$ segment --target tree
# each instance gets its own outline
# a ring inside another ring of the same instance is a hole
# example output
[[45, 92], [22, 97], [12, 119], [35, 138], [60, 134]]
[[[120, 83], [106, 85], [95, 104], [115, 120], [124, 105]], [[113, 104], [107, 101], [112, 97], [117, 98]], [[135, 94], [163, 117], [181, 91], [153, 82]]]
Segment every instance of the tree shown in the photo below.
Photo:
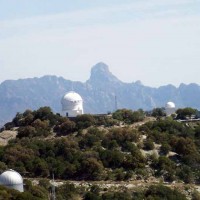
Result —
[[192, 115], [196, 115], [197, 114], [197, 110], [189, 107], [185, 107], [187, 108], [179, 109], [176, 111], [177, 115], [177, 119], [186, 119], [187, 117], [191, 118]]
[[123, 145], [124, 143], [129, 141], [130, 142], [138, 142], [140, 135], [138, 131], [134, 129], [126, 127], [127, 128], [114, 128], [110, 129], [108, 134], [105, 136], [110, 140], [116, 140], [116, 141], [119, 145]]
[[96, 158], [87, 158], [85, 161], [84, 159], [81, 165], [81, 168], [82, 174], [86, 179], [95, 180], [99, 180], [101, 179], [101, 175], [103, 171], [103, 167], [104, 169], [102, 162], [97, 160]]
[[200, 140], [200, 126], [199, 124], [196, 128], [195, 126], [195, 137], [199, 138]]
[[102, 199], [98, 194], [91, 192], [87, 192], [84, 197], [84, 200], [102, 200]]
[[57, 188], [56, 193], [56, 200], [63, 200], [67, 199], [72, 200], [83, 199], [79, 197], [79, 191], [74, 185], [69, 183], [66, 183], [61, 186]]
[[152, 116], [155, 117], [162, 117], [166, 115], [165, 112], [164, 108], [154, 108], [152, 112]]
[[116, 119], [120, 121], [124, 121], [125, 123], [129, 124], [140, 121], [143, 121], [144, 117], [144, 113], [143, 110], [134, 111], [126, 109], [120, 109], [122, 110], [118, 110], [114, 112], [112, 116], [114, 120], [115, 119]]
[[48, 165], [45, 161], [44, 159], [36, 158], [33, 163], [34, 165], [34, 172], [36, 176], [48, 177], [50, 174]]
[[167, 155], [171, 149], [171, 147], [168, 143], [164, 142], [166, 143], [163, 143], [160, 149], [161, 153], [165, 155]]
[[20, 126], [21, 125], [20, 122], [23, 118], [23, 114], [18, 112], [17, 113], [15, 117], [14, 117], [12, 121], [15, 125], [16, 126]]
[[144, 149], [147, 150], [153, 150], [154, 148], [154, 144], [152, 140], [148, 138], [145, 142], [144, 140]]
[[176, 166], [174, 162], [169, 159], [169, 158], [164, 156], [160, 156], [158, 160], [158, 164], [157, 165], [160, 175], [163, 175], [166, 180], [169, 181], [173, 181], [175, 178]]
[[35, 154], [33, 150], [29, 148], [25, 147], [23, 147], [19, 144], [14, 145], [16, 146], [10, 146], [12, 147], [7, 146], [5, 152], [3, 159], [3, 161], [5, 161], [9, 167], [13, 167], [17, 164], [15, 163], [20, 163], [20, 162], [24, 164], [28, 162], [34, 158]]
[[3, 171], [7, 169], [7, 165], [5, 163], [0, 161], [0, 171]]
[[75, 122], [68, 120], [66, 120], [66, 121], [61, 124], [62, 125], [57, 125], [54, 129], [57, 133], [59, 135], [66, 135], [70, 133], [74, 132], [76, 126]]
[[49, 120], [43, 120], [43, 121], [39, 119], [36, 119], [32, 124], [33, 128], [34, 126], [36, 130], [35, 136], [34, 134], [34, 137], [38, 136], [42, 136], [46, 137], [46, 136], [50, 135], [50, 131]]
[[178, 175], [180, 178], [181, 179], [186, 183], [192, 183], [194, 180], [194, 176], [192, 170], [189, 166], [183, 165], [180, 169], [178, 173]]
[[48, 120], [50, 125], [53, 126], [57, 121], [59, 117], [59, 116], [54, 114], [51, 109], [50, 107], [44, 106], [46, 107], [42, 107], [35, 111], [34, 110], [35, 118], [33, 119], [39, 119], [43, 121], [46, 120]]
[[35, 136], [37, 131], [36, 130], [34, 127], [30, 126], [26, 126], [24, 127], [20, 127], [18, 130], [17, 138], [18, 136], [18, 138], [29, 137], [30, 138]]
[[94, 117], [92, 115], [88, 114], [84, 114], [82, 115], [78, 115], [75, 119], [75, 120], [77, 127], [78, 131], [80, 129], [84, 129], [89, 127], [93, 125], [95, 125], [96, 122]]
[[183, 155], [189, 155], [196, 154], [197, 152], [196, 146], [195, 145], [193, 141], [191, 141], [193, 140], [189, 138], [185, 138], [181, 137], [180, 139], [179, 137], [177, 144], [176, 142], [175, 150], [178, 154]]
[[105, 167], [117, 168], [122, 166], [122, 165], [124, 158], [124, 154], [119, 151], [115, 150], [104, 150], [100, 152], [100, 157]]
[[125, 191], [121, 192], [108, 192], [103, 194], [102, 197], [103, 200], [132, 200], [132, 196], [129, 192]]
[[186, 200], [186, 197], [178, 191], [177, 190], [173, 190], [168, 187], [161, 185], [152, 185], [152, 187], [151, 185], [147, 191], [146, 190], [145, 196], [146, 198], [144, 199], [154, 200], [152, 199], [160, 200], [164, 200], [162, 199], [169, 200]]

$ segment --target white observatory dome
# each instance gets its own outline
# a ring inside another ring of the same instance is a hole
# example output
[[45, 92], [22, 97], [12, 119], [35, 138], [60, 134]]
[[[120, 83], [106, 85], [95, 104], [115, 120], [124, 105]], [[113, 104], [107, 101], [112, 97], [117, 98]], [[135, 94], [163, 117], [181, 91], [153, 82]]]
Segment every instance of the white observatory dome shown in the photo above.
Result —
[[169, 116], [175, 113], [176, 109], [175, 104], [172, 102], [167, 102], [165, 106], [166, 114], [168, 116]]
[[172, 102], [167, 102], [166, 104], [166, 108], [175, 108], [175, 104]]
[[83, 113], [83, 100], [81, 96], [77, 93], [73, 91], [71, 91], [67, 93], [62, 97], [61, 101], [63, 114], [64, 116], [75, 117], [78, 115], [84, 114]]
[[8, 170], [4, 172], [0, 175], [0, 185], [3, 185], [9, 188], [11, 188], [19, 191], [21, 192], [25, 191], [23, 189], [23, 179], [21, 175], [17, 172], [13, 170], [9, 169], [11, 170]]

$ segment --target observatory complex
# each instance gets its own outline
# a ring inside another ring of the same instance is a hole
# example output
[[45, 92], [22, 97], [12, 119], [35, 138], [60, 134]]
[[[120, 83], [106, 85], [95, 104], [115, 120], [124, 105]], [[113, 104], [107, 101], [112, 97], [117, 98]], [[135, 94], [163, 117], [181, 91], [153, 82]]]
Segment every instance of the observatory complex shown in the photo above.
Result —
[[20, 191], [20, 192], [24, 192], [23, 184], [23, 180], [22, 177], [19, 173], [15, 171], [10, 169], [11, 170], [8, 170], [4, 172], [0, 175], [0, 185], [6, 186], [6, 187]]
[[175, 114], [176, 110], [175, 104], [172, 102], [167, 102], [165, 106], [166, 116], [171, 116], [169, 115]]
[[63, 116], [72, 117], [76, 117], [78, 115], [82, 115], [84, 113], [83, 110], [83, 100], [81, 96], [77, 93], [73, 91], [71, 91], [67, 93], [62, 97], [61, 101], [62, 109], [62, 114]]

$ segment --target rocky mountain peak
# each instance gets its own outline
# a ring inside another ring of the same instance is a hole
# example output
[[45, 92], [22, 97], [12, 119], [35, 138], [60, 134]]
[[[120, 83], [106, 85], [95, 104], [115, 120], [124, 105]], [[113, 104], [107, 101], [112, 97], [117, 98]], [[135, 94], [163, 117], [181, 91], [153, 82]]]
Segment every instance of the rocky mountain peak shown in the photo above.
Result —
[[100, 82], [120, 82], [120, 80], [115, 77], [109, 70], [109, 69], [108, 65], [104, 64], [106, 63], [100, 62], [98, 63], [92, 67], [91, 72], [90, 78], [89, 81], [90, 82], [94, 83], [102, 81]]
[[92, 67], [91, 72], [91, 73], [102, 72], [106, 73], [110, 73], [108, 65], [102, 62], [100, 62], [98, 63]]

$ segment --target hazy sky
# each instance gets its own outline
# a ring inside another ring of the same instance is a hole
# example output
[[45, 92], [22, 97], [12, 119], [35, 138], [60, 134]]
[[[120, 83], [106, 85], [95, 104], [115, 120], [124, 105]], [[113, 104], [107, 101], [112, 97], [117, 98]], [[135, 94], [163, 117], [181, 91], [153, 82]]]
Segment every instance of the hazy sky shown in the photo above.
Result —
[[195, 82], [200, 84], [200, 0], [0, 0], [0, 82], [9, 79], [15, 79], [33, 77], [40, 77], [44, 75], [56, 75], [72, 80], [86, 81], [89, 77], [91, 67], [100, 61], [104, 62], [109, 65], [110, 71], [120, 79], [125, 82], [134, 82], [140, 79], [144, 85], [157, 86], [165, 85], [170, 83], [178, 86], [181, 82], [188, 83]]

